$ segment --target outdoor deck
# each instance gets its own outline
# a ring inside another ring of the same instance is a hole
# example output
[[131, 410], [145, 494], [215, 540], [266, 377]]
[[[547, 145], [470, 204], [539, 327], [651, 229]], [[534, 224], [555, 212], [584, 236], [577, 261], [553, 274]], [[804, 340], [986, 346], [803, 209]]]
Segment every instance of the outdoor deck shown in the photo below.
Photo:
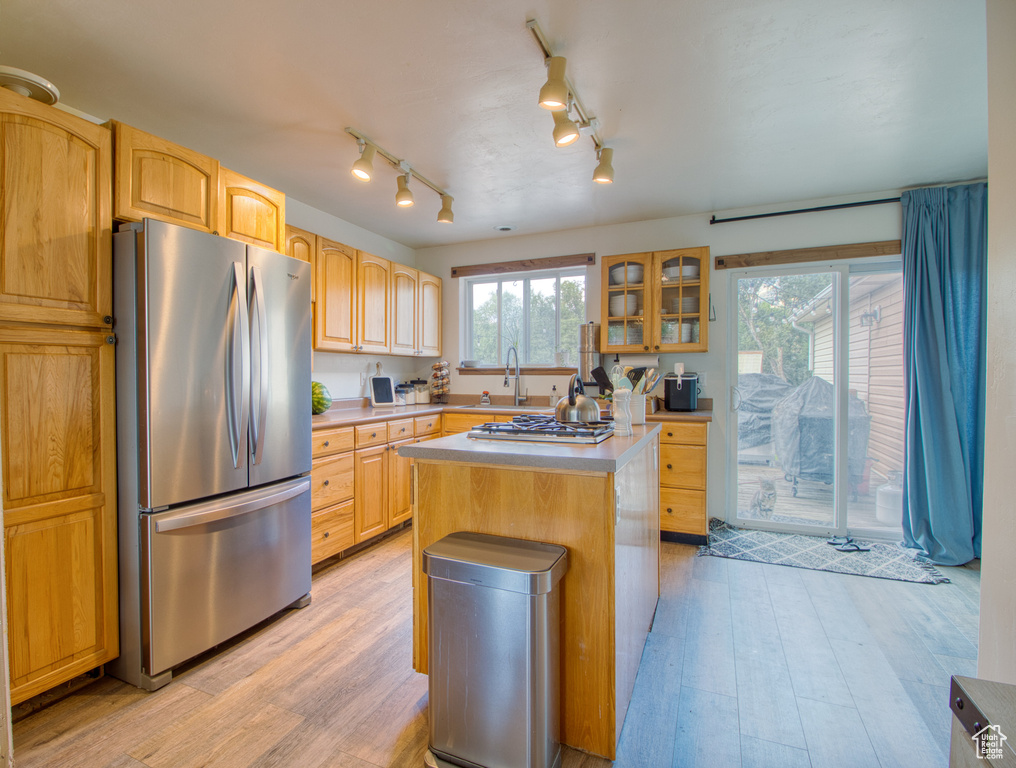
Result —
[[[760, 487], [759, 478], [770, 478], [774, 481], [776, 490], [776, 501], [770, 521], [815, 526], [825, 529], [831, 527], [833, 514], [833, 485], [813, 480], [798, 479], [797, 496], [793, 496], [793, 482], [787, 481], [781, 468], [760, 464], [738, 464], [738, 516], [743, 519], [751, 519], [750, 506], [752, 497]], [[867, 494], [858, 494], [856, 498], [848, 498], [848, 524], [851, 529], [877, 529], [888, 534], [899, 533], [899, 526], [883, 523], [876, 518], [876, 488], [886, 481], [872, 474]]]

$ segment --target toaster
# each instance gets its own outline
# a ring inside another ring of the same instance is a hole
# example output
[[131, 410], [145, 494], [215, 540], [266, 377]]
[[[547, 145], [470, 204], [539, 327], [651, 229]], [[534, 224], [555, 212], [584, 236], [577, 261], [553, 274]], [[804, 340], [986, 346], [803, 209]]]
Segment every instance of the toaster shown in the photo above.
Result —
[[669, 374], [664, 377], [664, 408], [668, 411], [695, 411], [698, 406], [697, 402], [699, 390], [697, 373], [683, 373], [678, 375]]

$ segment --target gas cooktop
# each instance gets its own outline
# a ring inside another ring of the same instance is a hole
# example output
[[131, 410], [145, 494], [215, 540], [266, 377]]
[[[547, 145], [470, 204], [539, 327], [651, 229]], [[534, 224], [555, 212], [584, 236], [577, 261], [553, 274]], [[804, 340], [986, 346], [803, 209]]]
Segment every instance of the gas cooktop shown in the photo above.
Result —
[[511, 422], [488, 423], [474, 426], [467, 434], [469, 438], [568, 443], [573, 444], [597, 444], [613, 435], [613, 421], [583, 422], [558, 422], [552, 416], [536, 415], [515, 416]]

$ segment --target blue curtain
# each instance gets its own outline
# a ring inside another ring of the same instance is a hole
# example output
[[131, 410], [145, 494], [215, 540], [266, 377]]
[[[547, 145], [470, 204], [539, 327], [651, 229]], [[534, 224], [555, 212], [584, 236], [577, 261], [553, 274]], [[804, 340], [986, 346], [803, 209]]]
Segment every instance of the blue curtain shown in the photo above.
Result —
[[906, 451], [903, 509], [904, 546], [941, 565], [958, 565], [980, 556], [984, 442], [987, 227], [987, 184], [980, 183], [955, 187], [918, 189], [902, 193], [904, 298], [905, 315], [904, 362], [906, 409]]

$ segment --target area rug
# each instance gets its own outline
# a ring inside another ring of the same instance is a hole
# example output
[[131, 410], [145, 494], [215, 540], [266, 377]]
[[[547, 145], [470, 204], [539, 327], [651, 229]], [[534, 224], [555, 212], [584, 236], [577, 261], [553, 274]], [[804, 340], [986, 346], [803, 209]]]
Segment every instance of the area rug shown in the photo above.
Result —
[[931, 584], [948, 583], [949, 579], [929, 563], [920, 561], [899, 545], [854, 540], [865, 547], [871, 547], [868, 551], [841, 552], [827, 542], [826, 537], [773, 532], [732, 527], [725, 522], [714, 518], [710, 520], [708, 542], [699, 549], [698, 556], [713, 556], [878, 578]]

